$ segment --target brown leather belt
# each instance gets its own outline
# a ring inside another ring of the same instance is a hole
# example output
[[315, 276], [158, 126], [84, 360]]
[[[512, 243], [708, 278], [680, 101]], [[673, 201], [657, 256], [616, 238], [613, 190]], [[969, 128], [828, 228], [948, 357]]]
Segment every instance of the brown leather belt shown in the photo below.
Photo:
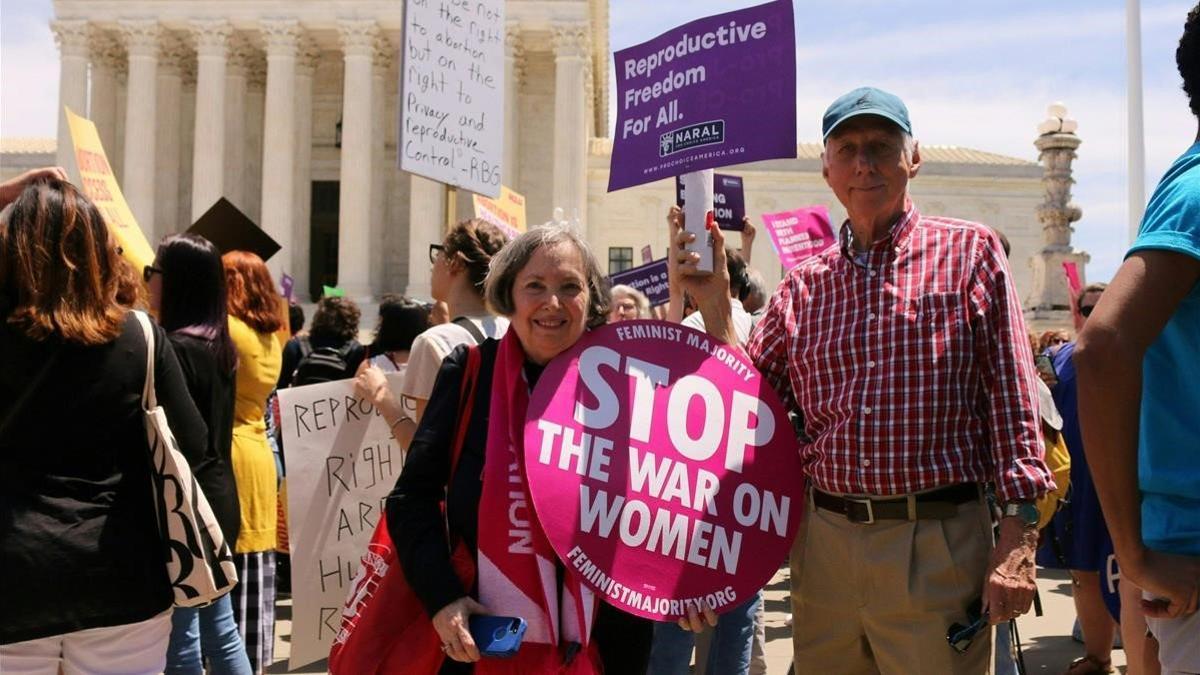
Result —
[[919, 494], [895, 498], [846, 497], [829, 494], [814, 488], [812, 494], [814, 505], [819, 508], [845, 516], [850, 522], [868, 524], [883, 520], [945, 519], [956, 516], [958, 505], [978, 500], [980, 496], [979, 485], [972, 483], [962, 483]]

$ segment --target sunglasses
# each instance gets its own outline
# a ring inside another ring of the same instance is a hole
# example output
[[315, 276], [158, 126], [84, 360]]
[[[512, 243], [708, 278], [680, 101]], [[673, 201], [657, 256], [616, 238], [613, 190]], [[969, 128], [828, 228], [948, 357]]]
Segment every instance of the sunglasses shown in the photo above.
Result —
[[163, 274], [162, 270], [151, 265], [145, 265], [143, 271], [143, 277], [145, 282], [149, 283], [151, 279], [154, 274]]
[[446, 252], [445, 246], [438, 244], [429, 244], [429, 257], [431, 264], [436, 263], [439, 254], [445, 256]]
[[1080, 315], [1086, 318], [1090, 316], [1096, 305], [1087, 305], [1085, 306], [1081, 306], [1079, 309]]
[[970, 623], [966, 625], [954, 623], [947, 629], [946, 639], [952, 649], [959, 654], [965, 654], [969, 649], [975, 637], [989, 625], [989, 616], [987, 612], [979, 613], [981, 602], [977, 600], [968, 608], [967, 612]]

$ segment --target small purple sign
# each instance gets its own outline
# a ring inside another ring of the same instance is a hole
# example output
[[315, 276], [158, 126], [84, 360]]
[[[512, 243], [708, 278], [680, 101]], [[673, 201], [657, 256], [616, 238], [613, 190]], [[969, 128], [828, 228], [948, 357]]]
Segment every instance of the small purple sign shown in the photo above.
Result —
[[667, 259], [663, 258], [659, 260], [620, 272], [614, 274], [610, 276], [611, 285], [623, 284], [634, 288], [640, 291], [648, 297], [653, 307], [668, 303], [669, 293]]
[[645, 265], [645, 263], [649, 263], [653, 261], [653, 254], [652, 249], [650, 245], [644, 245], [641, 251], [642, 261]]
[[[745, 207], [743, 181], [740, 176], [713, 173], [713, 185], [714, 218], [722, 230], [740, 231], [744, 229], [743, 219], [745, 215]], [[685, 197], [682, 179], [676, 176], [676, 204], [683, 208], [685, 201]]]
[[281, 277], [281, 282], [282, 296], [289, 302], [293, 301], [294, 283], [294, 279], [288, 274], [284, 273]]
[[796, 157], [796, 80], [795, 39], [792, 0], [776, 0], [766, 4], [699, 19], [669, 31], [649, 41], [615, 53], [617, 112], [608, 191], [616, 190], [694, 171], [773, 158]]

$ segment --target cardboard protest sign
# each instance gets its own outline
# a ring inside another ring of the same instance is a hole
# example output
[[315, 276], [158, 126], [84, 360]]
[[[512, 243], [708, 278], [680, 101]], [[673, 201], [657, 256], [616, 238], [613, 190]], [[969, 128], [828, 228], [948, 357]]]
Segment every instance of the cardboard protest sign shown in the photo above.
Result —
[[763, 214], [762, 218], [774, 248], [785, 270], [791, 269], [805, 259], [827, 248], [836, 241], [830, 222], [827, 208], [823, 206], [816, 206], [771, 214]]
[[[743, 219], [745, 215], [745, 207], [743, 181], [741, 177], [724, 174], [713, 173], [713, 182], [714, 217], [719, 227], [724, 230], [734, 230], [739, 231], [744, 229]], [[685, 203], [685, 192], [681, 178], [676, 177], [676, 204], [682, 207]]]
[[633, 321], [607, 325], [589, 332], [575, 346], [550, 363], [532, 394], [525, 425], [525, 469], [536, 514], [553, 547], [567, 567], [607, 602], [629, 613], [667, 621], [686, 615], [687, 607], [705, 601], [720, 614], [744, 602], [770, 579], [788, 552], [802, 512], [804, 483], [796, 441], [785, 412], [769, 385], [740, 350], [714, 343], [708, 335], [679, 325], [656, 321]]
[[505, 186], [501, 186], [500, 196], [494, 200], [477, 194], [473, 196], [473, 202], [475, 217], [486, 221], [500, 228], [509, 238], [514, 238], [526, 230], [526, 220], [525, 199], [523, 195], [512, 190]]
[[98, 208], [111, 231], [115, 236], [124, 256], [139, 272], [147, 265], [153, 264], [155, 253], [135, 219], [121, 191], [107, 158], [94, 123], [77, 115], [69, 108], [64, 108], [81, 178], [80, 189]]
[[[341, 610], [358, 574], [361, 554], [366, 549], [404, 460], [381, 413], [369, 401], [356, 397], [352, 379], [279, 390], [282, 441], [287, 457], [288, 530], [292, 564], [293, 625], [289, 668], [293, 669], [326, 657], [341, 622]], [[398, 396], [403, 375], [388, 374], [389, 383]]]
[[504, 68], [506, 27], [504, 0], [480, 0], [432, 3], [427, 0], [406, 0], [404, 10], [404, 29], [399, 107], [400, 119], [399, 165], [400, 169], [495, 198], [501, 193], [505, 98]]
[[610, 283], [614, 286], [620, 284], [627, 285], [641, 292], [647, 296], [652, 306], [657, 306], [668, 303], [669, 297], [669, 287], [667, 259], [663, 259], [610, 275]]
[[653, 255], [652, 248], [649, 244], [642, 247], [641, 251], [642, 263], [649, 263], [653, 261]]
[[792, 0], [778, 0], [761, 5], [700, 19], [671, 30], [651, 40], [615, 53], [617, 115], [608, 189], [612, 191], [694, 171], [766, 159], [796, 156], [796, 72]]
[[293, 300], [294, 290], [294, 278], [284, 272], [281, 276], [281, 294], [289, 303]]

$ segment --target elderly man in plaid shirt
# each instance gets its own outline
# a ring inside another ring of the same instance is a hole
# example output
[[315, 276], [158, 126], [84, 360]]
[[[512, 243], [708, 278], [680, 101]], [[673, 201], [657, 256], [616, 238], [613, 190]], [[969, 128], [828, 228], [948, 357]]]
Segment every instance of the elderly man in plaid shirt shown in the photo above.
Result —
[[[803, 416], [802, 457], [811, 493], [807, 517], [791, 553], [796, 673], [986, 674], [990, 668], [991, 632], [984, 628], [961, 654], [947, 643], [948, 626], [972, 623], [972, 605], [978, 602], [993, 625], [1027, 612], [1033, 599], [1037, 512], [1033, 501], [1054, 485], [1043, 461], [1032, 358], [1017, 292], [997, 235], [983, 224], [920, 214], [907, 191], [922, 162], [905, 105], [894, 94], [863, 87], [838, 98], [824, 114], [823, 176], [849, 214], [836, 245], [789, 271], [748, 343], [748, 353], [784, 401]], [[709, 333], [736, 345], [730, 317], [721, 231], [713, 230], [714, 274], [696, 272], [698, 257], [682, 248], [694, 236], [682, 231], [675, 239], [686, 290], [697, 300]], [[992, 520], [981, 489], [993, 482], [1003, 509], [998, 541], [993, 547]]]

